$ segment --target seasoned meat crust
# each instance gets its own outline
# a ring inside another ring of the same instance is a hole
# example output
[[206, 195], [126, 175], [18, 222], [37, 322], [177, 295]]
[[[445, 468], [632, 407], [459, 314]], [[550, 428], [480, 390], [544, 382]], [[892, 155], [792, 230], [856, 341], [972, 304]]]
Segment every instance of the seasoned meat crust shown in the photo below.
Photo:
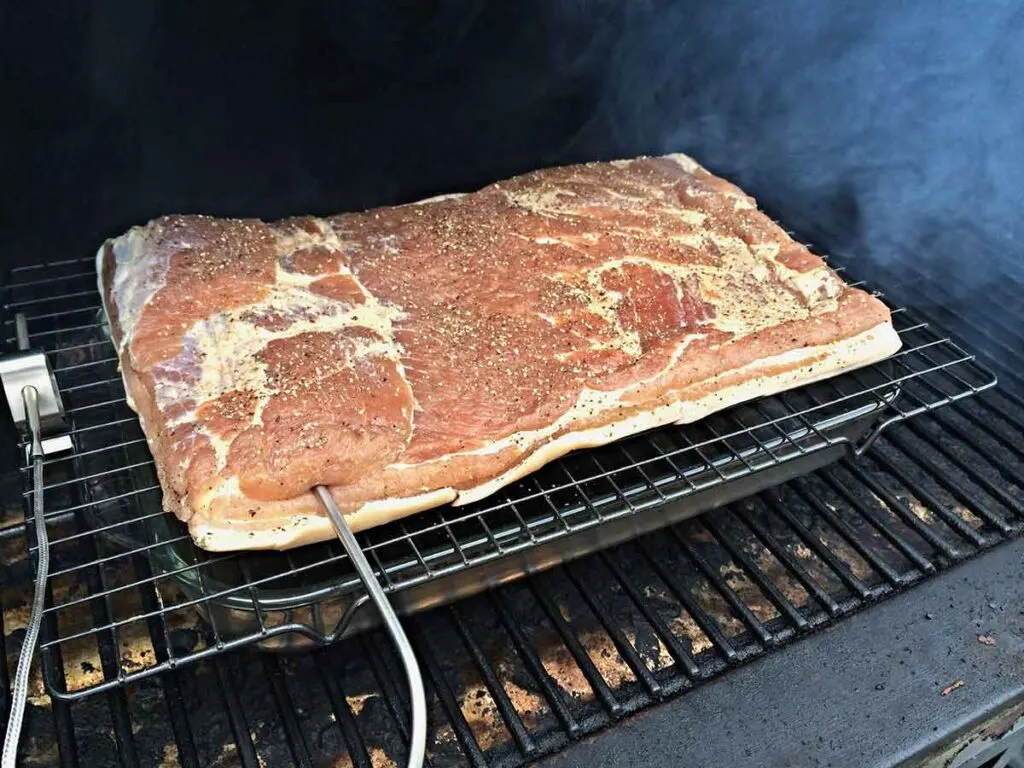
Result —
[[492, 185], [475, 193], [327, 218], [301, 217], [272, 223], [191, 216], [166, 216], [104, 243], [97, 256], [100, 287], [131, 405], [139, 414], [163, 486], [165, 507], [187, 522], [198, 545], [211, 550], [287, 548], [333, 535], [310, 488], [326, 484], [357, 530], [434, 506], [477, 500], [572, 449], [598, 445], [665, 423], [692, 421], [737, 402], [816, 380], [889, 356], [900, 346], [884, 304], [844, 284], [824, 263], [757, 210], [753, 199], [682, 155], [544, 169]]

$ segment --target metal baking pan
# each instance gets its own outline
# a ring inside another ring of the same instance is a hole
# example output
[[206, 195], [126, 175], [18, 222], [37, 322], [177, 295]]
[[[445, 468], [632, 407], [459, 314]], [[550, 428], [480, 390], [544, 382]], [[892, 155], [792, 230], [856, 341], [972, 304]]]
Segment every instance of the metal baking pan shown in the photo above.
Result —
[[[571, 453], [486, 500], [464, 507], [440, 507], [359, 535], [397, 611], [407, 614], [452, 601], [696, 515], [832, 463], [877, 432], [887, 408], [899, 395], [888, 361], [825, 382], [735, 407], [690, 425], [657, 429], [605, 447]], [[193, 602], [222, 642], [258, 634], [265, 650], [299, 649], [335, 640], [375, 624], [376, 612], [362, 609], [367, 599], [361, 583], [336, 542], [312, 545], [285, 552], [211, 554], [194, 547], [183, 525], [170, 515], [154, 515], [151, 507], [139, 515], [143, 524], [115, 525], [126, 516], [123, 493], [103, 488], [102, 479], [91, 485], [87, 518], [95, 530], [107, 529], [120, 546], [147, 553], [154, 574], [183, 594], [167, 595], [171, 603]], [[156, 475], [143, 444], [139, 457], [125, 456], [135, 488], [153, 487]], [[158, 494], [149, 496], [151, 506], [160, 502]]]

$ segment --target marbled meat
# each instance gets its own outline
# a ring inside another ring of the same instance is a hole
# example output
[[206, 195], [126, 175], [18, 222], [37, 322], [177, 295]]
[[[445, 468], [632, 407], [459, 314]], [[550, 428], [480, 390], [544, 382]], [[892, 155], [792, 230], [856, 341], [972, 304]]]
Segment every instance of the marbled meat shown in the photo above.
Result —
[[477, 500], [572, 449], [603, 444], [655, 426], [693, 421], [729, 405], [839, 373], [891, 355], [901, 344], [883, 303], [843, 283], [832, 270], [759, 211], [751, 198], [682, 155], [544, 169], [492, 185], [475, 193], [327, 218], [300, 217], [272, 223], [180, 215], [161, 218], [104, 243], [98, 254], [99, 283], [129, 398], [142, 423], [160, 477], [165, 507], [187, 522], [198, 545], [211, 550], [288, 548], [334, 535], [310, 489], [326, 484], [356, 529], [371, 527], [433, 506]]

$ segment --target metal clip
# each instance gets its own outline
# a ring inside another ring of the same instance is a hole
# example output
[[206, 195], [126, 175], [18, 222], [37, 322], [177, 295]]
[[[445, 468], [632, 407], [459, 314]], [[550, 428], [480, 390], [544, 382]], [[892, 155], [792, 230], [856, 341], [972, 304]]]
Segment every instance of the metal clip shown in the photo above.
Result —
[[29, 431], [28, 417], [22, 395], [26, 387], [31, 387], [37, 394], [39, 426], [42, 439], [42, 453], [46, 455], [72, 450], [73, 446], [68, 430], [64, 406], [48, 359], [44, 351], [30, 349], [26, 317], [20, 313], [15, 316], [18, 352], [0, 357], [0, 378], [9, 409], [16, 427], [24, 431]]

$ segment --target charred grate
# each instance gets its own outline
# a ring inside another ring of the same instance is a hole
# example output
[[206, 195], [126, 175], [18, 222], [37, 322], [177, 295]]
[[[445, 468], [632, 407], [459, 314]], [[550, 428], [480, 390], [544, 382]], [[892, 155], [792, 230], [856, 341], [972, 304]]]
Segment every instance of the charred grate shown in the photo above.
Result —
[[[91, 261], [74, 261], [17, 270], [5, 286], [3, 339], [14, 336], [10, 313], [26, 314], [33, 344], [47, 348], [73, 427], [74, 453], [49, 459], [44, 472], [53, 564], [43, 647], [47, 688], [56, 697], [74, 699], [255, 642], [278, 646], [298, 634], [317, 644], [335, 639], [364, 621], [362, 591], [339, 547], [328, 543], [277, 555], [211, 555], [193, 547], [183, 527], [161, 511], [159, 487], [137, 419], [126, 405], [113, 347], [103, 333]], [[955, 343], [905, 310], [896, 310], [894, 320], [905, 347], [890, 361], [797, 391], [751, 403], [687, 427], [660, 430], [601, 449], [571, 455], [505, 490], [497, 497], [469, 507], [439, 509], [368, 532], [360, 537], [392, 598], [408, 609], [437, 604], [539, 566], [558, 562], [671, 521], [670, 508], [679, 517], [736, 499], [836, 460], [850, 447], [866, 448], [883, 425], [947, 405], [994, 385], [994, 378]], [[734, 592], [724, 591], [727, 603], [760, 644], [772, 644], [785, 639], [742, 608]], [[695, 604], [686, 605], [728, 662], [744, 657]], [[924, 571], [936, 568], [907, 539], [868, 517], [895, 549]], [[915, 536], [955, 559], [957, 551], [897, 504], [893, 508]], [[852, 542], [856, 539], [817, 492], [802, 492], [810, 508]], [[1018, 503], [968, 461], [952, 456], [969, 476], [1004, 504]], [[879, 586], [865, 583], [853, 569], [832, 563], [857, 600], [870, 599]], [[68, 685], [67, 658], [95, 660], [96, 678]], [[895, 587], [908, 580], [861, 545], [853, 548]], [[179, 629], [192, 626], [197, 608], [209, 620], [209, 641], [183, 642]], [[152, 641], [147, 653], [126, 659], [120, 652], [128, 638], [145, 635]], [[694, 549], [694, 562], [716, 588], [729, 587]], [[961, 537], [984, 539], [967, 523], [942, 519]], [[982, 522], [1007, 535], [1013, 522], [991, 515]], [[663, 568], [658, 557], [646, 557], [653, 569]], [[31, 491], [26, 485], [23, 505], [31, 507]], [[21, 534], [21, 524], [5, 529], [9, 535]], [[949, 452], [940, 440], [934, 450]]]
[[[517, 766], [528, 764], [651, 704], [686, 693], [727, 670], [824, 627], [1017, 534], [1024, 525], [1024, 410], [997, 390], [887, 431], [861, 459], [845, 461], [659, 532], [407, 620], [426, 675], [430, 710], [429, 761], [434, 766]], [[400, 667], [384, 636], [372, 630], [313, 653], [291, 655], [228, 653], [94, 696], [31, 708], [24, 754], [39, 763], [80, 765], [354, 765], [402, 764], [407, 736]], [[24, 559], [8, 565], [6, 628], [8, 659], [17, 654], [16, 625], [28, 570]], [[161, 637], [143, 629], [102, 650], [104, 657], [142, 658], [153, 653]], [[104, 677], [100, 661], [83, 648], [63, 656], [71, 687]], [[1004, 490], [1005, 501], [993, 498], [962, 467], [966, 466]], [[204, 637], [192, 624], [173, 631], [179, 643]], [[935, 681], [935, 697], [949, 680]]]

